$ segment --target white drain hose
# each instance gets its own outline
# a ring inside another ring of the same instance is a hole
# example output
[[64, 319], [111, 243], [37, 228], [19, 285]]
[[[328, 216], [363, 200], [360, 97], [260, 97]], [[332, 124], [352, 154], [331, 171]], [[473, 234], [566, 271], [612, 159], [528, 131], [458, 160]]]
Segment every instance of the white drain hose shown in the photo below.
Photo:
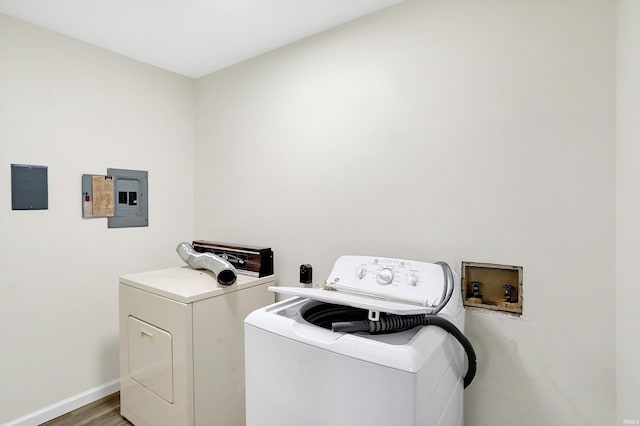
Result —
[[195, 269], [205, 269], [211, 271], [216, 275], [218, 283], [227, 286], [234, 284], [236, 280], [236, 272], [235, 268], [231, 263], [212, 253], [200, 253], [194, 250], [190, 243], [182, 242], [177, 246], [176, 250], [180, 257], [184, 261], [190, 266]]

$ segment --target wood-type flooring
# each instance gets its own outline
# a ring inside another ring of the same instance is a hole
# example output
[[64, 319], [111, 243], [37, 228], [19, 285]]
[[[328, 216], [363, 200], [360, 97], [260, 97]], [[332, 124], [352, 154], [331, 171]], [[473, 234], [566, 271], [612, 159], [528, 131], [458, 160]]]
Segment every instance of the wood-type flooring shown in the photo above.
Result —
[[104, 426], [128, 426], [133, 425], [120, 415], [120, 393], [116, 392], [90, 404], [86, 405], [43, 424], [43, 426], [83, 426], [87, 425]]

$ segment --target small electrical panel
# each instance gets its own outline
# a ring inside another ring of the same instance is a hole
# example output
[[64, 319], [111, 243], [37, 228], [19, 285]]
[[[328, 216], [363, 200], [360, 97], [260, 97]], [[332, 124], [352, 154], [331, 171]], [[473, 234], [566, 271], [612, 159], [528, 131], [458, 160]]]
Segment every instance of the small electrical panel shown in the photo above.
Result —
[[84, 218], [106, 217], [108, 221], [108, 228], [137, 227], [148, 227], [148, 172], [144, 171], [108, 168], [106, 175], [90, 175], [86, 174], [82, 176], [82, 214]]
[[46, 166], [34, 165], [11, 164], [11, 182], [12, 210], [48, 210], [48, 171]]
[[521, 315], [523, 310], [523, 267], [517, 266], [463, 261], [461, 278], [462, 296], [465, 306], [490, 310], [506, 312], [517, 315]]

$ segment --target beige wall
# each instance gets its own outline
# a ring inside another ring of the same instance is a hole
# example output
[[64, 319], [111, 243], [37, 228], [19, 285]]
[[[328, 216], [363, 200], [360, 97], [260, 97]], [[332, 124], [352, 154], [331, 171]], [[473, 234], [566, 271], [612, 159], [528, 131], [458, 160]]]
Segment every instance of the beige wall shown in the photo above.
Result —
[[640, 158], [640, 129], [638, 113], [640, 106], [640, 26], [640, 2], [633, 0], [620, 0], [618, 4], [618, 44], [617, 67], [618, 96], [617, 101], [617, 190], [616, 208], [617, 240], [616, 249], [617, 274], [616, 301], [617, 337], [616, 341], [617, 369], [618, 424], [638, 424], [640, 420], [640, 369], [637, 364], [640, 357], [640, 347], [638, 325], [640, 321], [640, 313], [636, 302], [639, 289], [637, 269], [640, 256], [640, 169], [638, 165]]
[[[192, 81], [4, 16], [0, 15], [0, 399], [0, 424], [35, 411], [118, 378], [117, 279], [121, 274], [181, 264], [174, 250], [179, 241], [193, 239], [194, 85]], [[149, 174], [149, 228], [107, 229], [106, 219], [81, 219], [81, 174], [86, 173], [105, 174], [108, 167], [147, 170]], [[11, 211], [10, 163], [48, 165], [49, 209], [44, 211]]]
[[611, 425], [615, 416], [614, 209], [615, 197], [615, 3], [603, 0], [533, 1], [413, 1], [214, 74], [197, 81], [196, 233], [201, 238], [269, 245], [274, 249], [279, 284], [296, 284], [300, 263], [312, 263], [316, 283], [327, 276], [333, 260], [343, 254], [363, 254], [447, 261], [459, 270], [462, 259], [524, 266], [525, 315], [520, 319], [475, 312], [467, 314], [467, 331], [479, 355], [478, 377], [466, 392], [466, 424], [474, 426], [517, 425]]
[[[334, 259], [343, 254], [365, 254], [447, 261], [458, 270], [463, 259], [524, 266], [525, 314], [521, 320], [469, 311], [466, 329], [479, 354], [479, 375], [466, 393], [466, 425], [614, 424], [616, 400], [615, 333], [617, 310], [618, 420], [638, 418], [638, 344], [632, 339], [638, 319], [633, 307], [633, 259], [637, 258], [634, 146], [633, 116], [638, 62], [635, 23], [640, 14], [633, 1], [619, 1], [617, 202], [615, 136], [615, 3], [604, 0], [526, 1], [408, 1], [397, 7], [268, 54], [194, 82], [0, 15], [0, 158], [5, 165], [0, 194], [0, 424], [117, 378], [117, 275], [180, 264], [173, 247], [194, 237], [273, 246], [280, 284], [295, 284], [300, 263], [313, 263], [316, 283], [327, 275]], [[109, 167], [149, 170], [150, 227], [108, 230], [104, 219], [84, 220], [80, 218], [80, 175], [103, 172]], [[37, 212], [10, 211], [10, 162], [49, 165], [49, 210]]]

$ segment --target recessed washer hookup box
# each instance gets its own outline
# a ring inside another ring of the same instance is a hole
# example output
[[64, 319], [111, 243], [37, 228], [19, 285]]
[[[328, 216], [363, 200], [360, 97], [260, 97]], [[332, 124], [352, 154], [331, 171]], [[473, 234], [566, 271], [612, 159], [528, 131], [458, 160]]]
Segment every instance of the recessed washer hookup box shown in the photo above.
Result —
[[193, 249], [200, 253], [209, 252], [221, 257], [231, 263], [239, 273], [256, 277], [262, 277], [274, 274], [273, 259], [273, 251], [269, 248], [235, 244], [231, 243], [216, 242], [201, 240], [196, 240], [192, 242]]

